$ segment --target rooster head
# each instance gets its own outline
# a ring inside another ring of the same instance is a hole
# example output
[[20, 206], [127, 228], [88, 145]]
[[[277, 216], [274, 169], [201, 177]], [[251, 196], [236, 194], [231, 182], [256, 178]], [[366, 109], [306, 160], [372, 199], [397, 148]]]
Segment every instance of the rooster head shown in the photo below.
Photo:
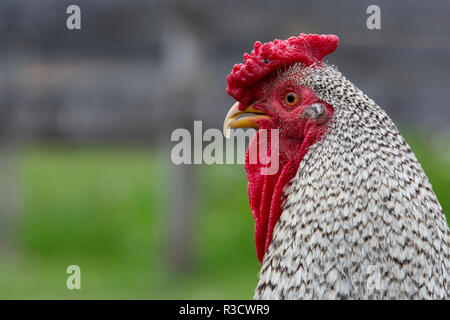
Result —
[[[242, 128], [251, 127], [259, 130], [250, 143], [247, 153], [245, 168], [247, 173], [249, 201], [255, 222], [255, 241], [258, 260], [262, 262], [265, 253], [272, 239], [273, 230], [281, 214], [284, 197], [283, 192], [286, 186], [295, 175], [302, 159], [309, 147], [316, 143], [326, 131], [333, 112], [333, 107], [318, 98], [311, 88], [301, 86], [300, 81], [304, 68], [321, 67], [323, 58], [337, 48], [338, 38], [333, 35], [311, 35], [301, 34], [297, 37], [292, 37], [286, 40], [276, 40], [266, 43], [256, 42], [251, 54], [244, 54], [244, 63], [235, 65], [227, 78], [228, 86], [226, 90], [237, 101], [229, 111], [224, 122], [224, 135], [228, 137], [230, 128]], [[278, 169], [274, 174], [261, 175], [261, 167], [272, 165], [258, 158], [255, 164], [249, 161], [249, 154], [256, 151], [260, 142], [261, 129], [278, 129], [278, 147], [272, 143], [271, 138], [267, 138], [263, 146], [268, 149], [265, 154], [269, 155], [273, 152], [278, 152]]]

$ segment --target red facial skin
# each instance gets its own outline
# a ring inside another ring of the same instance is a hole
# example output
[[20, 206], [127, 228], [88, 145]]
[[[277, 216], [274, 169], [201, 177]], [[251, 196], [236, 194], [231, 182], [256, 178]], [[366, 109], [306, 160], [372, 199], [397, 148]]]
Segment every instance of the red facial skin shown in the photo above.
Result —
[[[261, 169], [264, 165], [259, 162], [255, 164], [249, 164], [249, 152], [257, 147], [259, 131], [252, 140], [248, 149], [245, 167], [249, 181], [248, 190], [250, 206], [255, 220], [255, 241], [258, 260], [262, 263], [264, 255], [268, 248], [272, 239], [273, 230], [282, 212], [283, 190], [288, 183], [295, 175], [302, 159], [308, 150], [326, 131], [334, 109], [325, 102], [320, 100], [310, 89], [299, 86], [289, 80], [280, 80], [274, 86], [269, 88], [263, 83], [265, 95], [254, 103], [254, 107], [263, 111], [273, 119], [259, 121], [260, 129], [279, 129], [279, 171], [273, 175], [261, 175]], [[326, 108], [325, 114], [318, 119], [307, 119], [302, 116], [304, 109], [314, 103], [322, 103]], [[294, 92], [300, 97], [297, 105], [291, 106], [285, 101], [285, 95], [290, 92]], [[271, 149], [271, 144], [268, 140], [268, 148]], [[254, 88], [257, 92], [261, 90]], [[266, 136], [270, 139], [270, 134]]]

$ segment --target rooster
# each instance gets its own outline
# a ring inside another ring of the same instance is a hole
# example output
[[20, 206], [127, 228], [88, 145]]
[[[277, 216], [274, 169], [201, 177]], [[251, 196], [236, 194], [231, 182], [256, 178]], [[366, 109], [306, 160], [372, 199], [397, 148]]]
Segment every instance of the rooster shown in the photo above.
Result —
[[[447, 299], [450, 295], [449, 227], [442, 209], [420, 164], [392, 121], [382, 109], [348, 80], [333, 66], [323, 62], [323, 58], [337, 48], [338, 38], [334, 35], [301, 34], [297, 37], [265, 43], [255, 42], [253, 52], [244, 55], [244, 63], [235, 65], [227, 78], [227, 93], [237, 101], [227, 114], [224, 124], [225, 135], [232, 128], [259, 128], [248, 147], [245, 168], [248, 179], [249, 204], [255, 221], [255, 240], [257, 256], [261, 265], [254, 299]], [[279, 151], [279, 170], [273, 175], [262, 175], [260, 169], [270, 164], [249, 161], [249, 153], [258, 148], [261, 129], [279, 129], [278, 146], [271, 145], [270, 139], [265, 143], [269, 155], [271, 150]]]

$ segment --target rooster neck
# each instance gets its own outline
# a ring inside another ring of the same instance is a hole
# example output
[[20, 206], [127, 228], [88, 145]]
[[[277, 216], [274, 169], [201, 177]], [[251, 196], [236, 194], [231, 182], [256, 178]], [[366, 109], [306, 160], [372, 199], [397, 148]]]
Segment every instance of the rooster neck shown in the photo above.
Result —
[[[323, 299], [346, 298], [448, 298], [450, 294], [450, 263], [449, 250], [450, 238], [448, 226], [441, 208], [426, 176], [410, 148], [387, 115], [371, 100], [333, 68], [327, 66], [320, 70], [313, 70], [304, 77], [304, 82], [316, 92], [319, 97], [334, 107], [335, 112], [327, 135], [306, 153], [294, 177], [285, 191], [286, 201], [273, 233], [273, 238], [264, 258], [254, 298], [287, 299], [316, 298]], [[370, 279], [378, 279], [374, 286], [369, 286]]]

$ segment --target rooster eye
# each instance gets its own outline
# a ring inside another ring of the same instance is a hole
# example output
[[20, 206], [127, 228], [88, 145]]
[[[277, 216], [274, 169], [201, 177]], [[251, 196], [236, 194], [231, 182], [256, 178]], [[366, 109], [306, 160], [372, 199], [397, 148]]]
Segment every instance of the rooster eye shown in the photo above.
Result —
[[299, 95], [293, 92], [288, 92], [287, 94], [286, 92], [284, 99], [287, 105], [292, 107], [296, 105], [299, 101]]

